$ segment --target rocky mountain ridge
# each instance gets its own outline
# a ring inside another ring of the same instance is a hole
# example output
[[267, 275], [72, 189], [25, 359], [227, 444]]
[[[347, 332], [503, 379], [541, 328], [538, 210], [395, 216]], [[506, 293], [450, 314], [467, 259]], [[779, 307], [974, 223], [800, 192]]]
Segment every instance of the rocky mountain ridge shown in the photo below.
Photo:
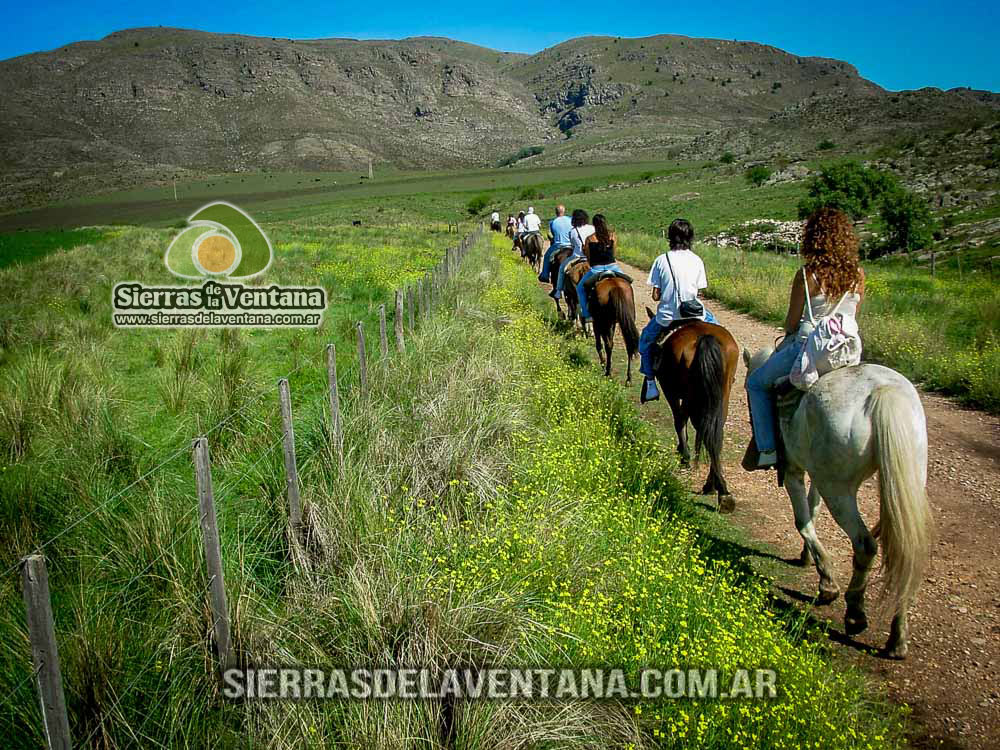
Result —
[[894, 114], [878, 118], [887, 128], [869, 128], [872, 109], [895, 113], [893, 94], [860, 77], [854, 67], [841, 61], [791, 55], [768, 45], [663, 35], [638, 39], [583, 36], [531, 55], [518, 55], [435, 37], [380, 41], [276, 39], [160, 28], [119, 31], [95, 42], [84, 42], [0, 62], [0, 82], [5, 100], [0, 112], [0, 210], [48, 200], [80, 183], [120, 186], [143, 183], [189, 172], [302, 169], [364, 169], [369, 161], [398, 168], [489, 166], [526, 145], [542, 144], [558, 158], [608, 161], [663, 157], [677, 148], [692, 156], [707, 155], [733, 141], [774, 140], [776, 130], [811, 134], [816, 122], [830, 134], [858, 131], [862, 136], [904, 123], [907, 128], [996, 115], [999, 97], [988, 92], [938, 92], [921, 94], [921, 104], [902, 120]]

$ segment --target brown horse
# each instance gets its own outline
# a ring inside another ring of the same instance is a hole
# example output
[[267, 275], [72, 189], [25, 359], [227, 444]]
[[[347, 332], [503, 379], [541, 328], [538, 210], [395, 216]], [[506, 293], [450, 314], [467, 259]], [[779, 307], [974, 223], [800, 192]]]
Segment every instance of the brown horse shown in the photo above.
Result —
[[595, 285], [588, 302], [592, 317], [597, 353], [605, 369], [605, 375], [610, 377], [615, 328], [620, 327], [626, 348], [627, 360], [627, 371], [626, 384], [631, 384], [631, 369], [632, 361], [638, 350], [639, 335], [635, 322], [635, 308], [632, 287], [627, 280], [617, 277], [612, 277], [598, 281]]
[[[577, 295], [577, 285], [590, 268], [589, 264], [582, 256], [579, 261], [567, 260], [571, 264], [567, 269], [564, 275], [563, 297], [567, 307], [567, 318], [574, 323], [578, 318], [577, 313], [579, 306], [579, 301]], [[559, 300], [556, 300], [557, 309], [561, 316], [562, 312]]]
[[[738, 345], [728, 330], [718, 325], [697, 320], [682, 325], [670, 334], [663, 346], [654, 350], [652, 363], [656, 378], [672, 411], [682, 465], [690, 465], [690, 453], [687, 442], [686, 427], [689, 418], [696, 430], [695, 454], [699, 456], [703, 445], [707, 450], [710, 461], [709, 472], [701, 495], [717, 493], [720, 512], [727, 513], [735, 509], [735, 503], [726, 484], [721, 463], [724, 427], [728, 412], [731, 388], [735, 378], [740, 353]], [[655, 315], [647, 307], [647, 313], [651, 319]]]
[[514, 225], [508, 224], [505, 229], [505, 233], [508, 238], [513, 239], [515, 235], [515, 230]]
[[537, 272], [539, 269], [542, 257], [544, 253], [542, 236], [538, 233], [533, 232], [521, 235], [520, 244], [522, 255]]

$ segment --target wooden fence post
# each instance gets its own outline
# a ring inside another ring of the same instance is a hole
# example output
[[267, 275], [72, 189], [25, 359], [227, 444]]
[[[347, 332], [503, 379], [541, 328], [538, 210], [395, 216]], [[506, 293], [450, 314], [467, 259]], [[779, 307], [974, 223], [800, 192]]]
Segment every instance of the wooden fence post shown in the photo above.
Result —
[[936, 252], [931, 251], [931, 272], [932, 276], [936, 276]]
[[291, 401], [289, 384], [287, 378], [281, 378], [278, 382], [283, 433], [284, 460], [286, 477], [286, 494], [289, 510], [289, 518], [293, 539], [298, 542], [301, 526], [302, 514], [297, 469]]
[[402, 291], [397, 289], [395, 293], [394, 329], [396, 342], [396, 348], [398, 352], [402, 352], [404, 348], [403, 310], [403, 296]]
[[431, 289], [431, 285], [429, 276], [425, 275], [424, 280], [425, 312], [428, 317], [431, 313], [432, 308]]
[[380, 336], [380, 352], [382, 357], [385, 358], [388, 356], [388, 346], [386, 320], [385, 305], [380, 303], [378, 310], [379, 314]]
[[230, 623], [224, 581], [219, 537], [212, 482], [211, 469], [207, 438], [199, 437], [194, 442], [194, 454], [195, 470], [200, 511], [200, 518], [209, 583], [212, 614], [216, 645], [219, 658], [220, 675], [235, 664], [230, 633]]
[[410, 333], [413, 334], [415, 327], [415, 297], [413, 285], [407, 286], [407, 305], [406, 303], [408, 319]]
[[46, 565], [43, 555], [30, 555], [21, 560], [24, 599], [36, 682], [39, 696], [48, 748], [52, 750], [71, 750], [71, 740], [57, 646], [55, 637]]
[[368, 391], [367, 362], [366, 355], [365, 336], [362, 322], [357, 322], [357, 339], [359, 362], [359, 369], [360, 387], [362, 399], [367, 399], [368, 395]]
[[341, 423], [339, 396], [339, 390], [337, 378], [336, 352], [335, 345], [331, 343], [327, 347], [327, 363], [329, 402], [331, 421], [331, 432], [340, 465], [343, 466], [343, 439]]

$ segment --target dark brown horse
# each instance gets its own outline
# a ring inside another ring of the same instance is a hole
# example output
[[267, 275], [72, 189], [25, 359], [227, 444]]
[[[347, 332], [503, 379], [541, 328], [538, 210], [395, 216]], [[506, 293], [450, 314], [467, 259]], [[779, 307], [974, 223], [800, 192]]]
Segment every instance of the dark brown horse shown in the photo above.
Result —
[[543, 244], [543, 240], [540, 234], [535, 232], [521, 234], [520, 243], [522, 255], [537, 272], [539, 269], [542, 257], [544, 253]]
[[617, 277], [601, 279], [595, 285], [588, 304], [592, 317], [596, 348], [598, 355], [605, 368], [605, 375], [611, 377], [611, 360], [616, 326], [620, 327], [626, 348], [627, 360], [627, 372], [626, 383], [631, 384], [631, 370], [632, 360], [638, 350], [639, 335], [635, 322], [635, 307], [631, 284], [627, 280]]
[[[696, 430], [695, 454], [700, 455], [703, 445], [707, 450], [710, 461], [709, 473], [701, 495], [717, 493], [720, 512], [729, 513], [736, 507], [724, 477], [720, 458], [732, 384], [735, 379], [740, 352], [732, 335], [724, 327], [699, 320], [681, 325], [667, 339], [663, 346], [654, 350], [652, 363], [656, 378], [672, 411], [678, 439], [678, 450], [683, 465], [689, 465], [691, 455], [687, 443], [686, 426], [689, 418]], [[654, 313], [647, 308], [647, 313], [651, 319]]]
[[[566, 269], [562, 293], [567, 307], [567, 319], [576, 323], [579, 304], [577, 294], [577, 285], [590, 267], [586, 259], [581, 257], [578, 261], [570, 260], [566, 262], [572, 264]], [[557, 309], [562, 316], [562, 311], [559, 300], [556, 300]]]

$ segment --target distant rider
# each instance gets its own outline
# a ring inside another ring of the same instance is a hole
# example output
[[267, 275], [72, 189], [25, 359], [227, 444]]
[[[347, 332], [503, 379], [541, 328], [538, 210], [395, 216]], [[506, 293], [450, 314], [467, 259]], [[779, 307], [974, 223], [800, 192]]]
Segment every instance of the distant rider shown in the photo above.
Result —
[[[648, 282], [651, 286], [653, 299], [658, 302], [657, 312], [643, 330], [639, 340], [640, 370], [645, 376], [641, 398], [642, 402], [658, 399], [659, 395], [651, 362], [650, 352], [656, 340], [669, 325], [680, 317], [678, 308], [680, 301], [696, 300], [700, 291], [708, 286], [703, 260], [692, 251], [694, 233], [692, 225], [686, 219], [676, 219], [670, 226], [668, 232], [669, 251], [656, 258], [650, 272]], [[706, 307], [703, 319], [711, 323], [717, 322], [714, 316]]]
[[533, 207], [528, 207], [527, 211], [523, 218], [524, 226], [525, 233], [540, 232], [541, 226], [541, 220], [534, 212]]
[[570, 236], [571, 254], [560, 264], [557, 280], [556, 289], [549, 294], [555, 299], [560, 299], [563, 291], [566, 271], [570, 263], [576, 259], [584, 257], [583, 247], [584, 243], [594, 232], [594, 227], [589, 222], [589, 215], [584, 209], [575, 209], [572, 215]]
[[577, 289], [581, 319], [586, 323], [590, 317], [585, 291], [585, 282], [596, 274], [606, 271], [613, 271], [622, 272], [615, 259], [616, 236], [607, 223], [605, 217], [597, 213], [593, 218], [594, 233], [588, 237], [583, 246], [583, 251], [591, 267], [578, 282]]
[[549, 278], [552, 258], [559, 250], [571, 247], [570, 234], [573, 227], [571, 219], [565, 215], [566, 210], [564, 205], [557, 205], [556, 210], [556, 217], [550, 221], [549, 225], [552, 241], [544, 256], [541, 272], [538, 277], [540, 281], [547, 282]]

